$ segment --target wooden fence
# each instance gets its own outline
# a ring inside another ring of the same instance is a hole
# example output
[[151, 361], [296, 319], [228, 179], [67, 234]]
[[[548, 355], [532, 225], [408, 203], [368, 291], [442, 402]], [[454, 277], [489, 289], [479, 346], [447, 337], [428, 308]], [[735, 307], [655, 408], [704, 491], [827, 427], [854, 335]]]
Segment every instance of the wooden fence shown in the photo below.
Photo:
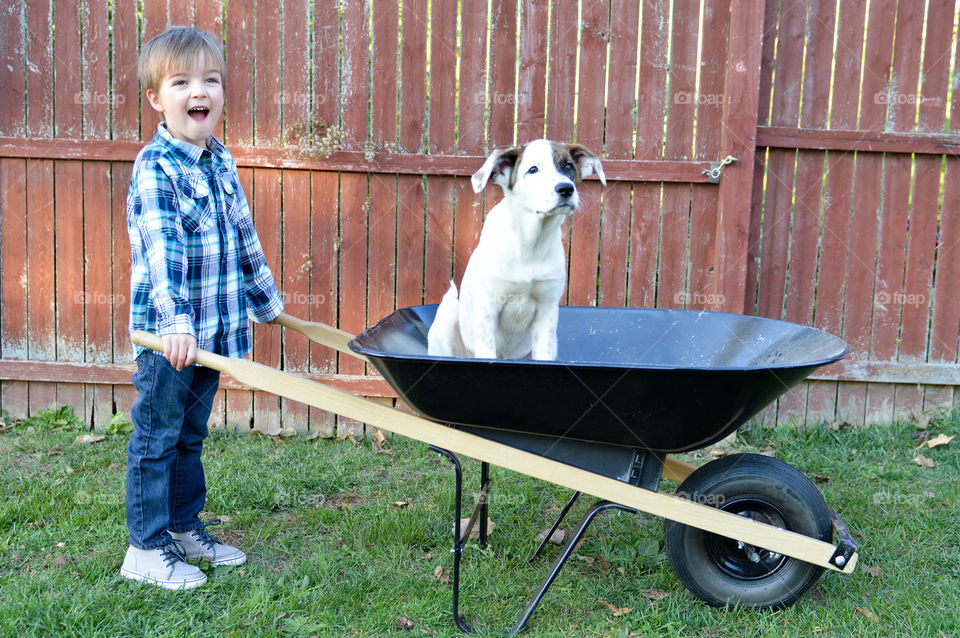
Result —
[[[158, 121], [139, 95], [135, 69], [139, 45], [171, 24], [193, 24], [222, 37], [228, 68], [222, 138], [236, 157], [265, 251], [291, 313], [357, 332], [398, 307], [439, 300], [451, 277], [459, 279], [477, 237], [485, 208], [500, 195], [475, 196], [467, 179], [492, 148], [539, 137], [578, 141], [602, 154], [609, 187], [588, 180], [568, 234], [569, 304], [706, 308], [781, 317], [827, 329], [850, 341], [853, 356], [791, 392], [763, 415], [767, 421], [883, 421], [920, 409], [950, 408], [960, 399], [957, 354], [960, 308], [956, 145], [956, 0], [858, 3], [728, 0], [600, 1], [298, 0], [273, 3], [212, 0], [129, 1], [73, 0], [25, 3], [3, 0], [0, 19], [0, 407], [14, 417], [65, 403], [96, 427], [130, 405], [132, 352], [127, 331], [129, 252], [123, 211], [132, 160]], [[389, 402], [393, 393], [372, 371], [272, 326], [256, 327], [253, 359]], [[273, 432], [283, 426], [329, 435], [363, 426], [225, 381], [213, 420]], [[705, 173], [725, 157], [738, 158], [714, 181]]]

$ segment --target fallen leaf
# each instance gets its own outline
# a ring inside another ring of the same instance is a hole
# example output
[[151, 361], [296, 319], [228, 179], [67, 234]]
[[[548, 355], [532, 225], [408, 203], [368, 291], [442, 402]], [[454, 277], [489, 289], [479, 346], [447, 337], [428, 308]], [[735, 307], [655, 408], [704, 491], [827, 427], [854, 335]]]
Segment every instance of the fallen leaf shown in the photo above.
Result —
[[579, 560], [580, 560], [589, 564], [593, 564], [596, 560], [594, 557], [581, 555], [578, 554], [574, 556]]
[[869, 610], [863, 607], [856, 607], [855, 610], [858, 614], [859, 613], [869, 620], [875, 623], [880, 623], [879, 619], [876, 614]]
[[446, 584], [450, 582], [450, 578], [448, 572], [442, 565], [438, 565], [433, 572], [436, 579], [442, 583]]
[[660, 600], [668, 596], [669, 592], [653, 589], [647, 589], [641, 591], [641, 595], [648, 599], [655, 600]]
[[294, 437], [298, 436], [298, 432], [295, 428], [287, 426], [288, 427], [282, 427], [277, 435], [281, 438], [285, 438]]
[[62, 454], [62, 449], [60, 445], [56, 445], [48, 451], [47, 455], [48, 457]]
[[925, 429], [930, 425], [931, 419], [931, 415], [923, 413], [914, 410], [912, 414], [916, 429]]
[[355, 439], [352, 434], [348, 432], [344, 434], [337, 437], [336, 440], [338, 441], [349, 440], [355, 447], [360, 445], [360, 442]]
[[835, 421], [826, 425], [827, 428], [832, 431], [838, 431], [849, 428], [854, 427], [849, 422], [845, 421]]
[[399, 508], [404, 508], [409, 506], [410, 504], [409, 502], [400, 500], [402, 501], [395, 501], [391, 504]]
[[933, 460], [926, 457], [920, 454], [913, 458], [913, 462], [919, 466], [929, 468], [934, 468], [935, 464]]
[[[556, 545], [563, 545], [567, 536], [567, 532], [564, 530], [559, 528], [554, 530], [548, 541], [550, 543]], [[550, 530], [548, 527], [536, 537], [535, 541], [539, 543], [543, 541]]]
[[388, 441], [381, 431], [377, 430], [373, 436], [373, 446], [376, 453], [392, 454], [393, 450], [392, 450]]
[[773, 447], [769, 446], [764, 446], [760, 448], [759, 453], [765, 456], [774, 457], [777, 455], [777, 451]]
[[[469, 538], [475, 540], [479, 539], [480, 532], [479, 521], [475, 520], [473, 526], [470, 531]], [[461, 537], [465, 534], [466, 527], [469, 522], [470, 518], [464, 518], [460, 520], [460, 531]], [[488, 518], [487, 521], [487, 529], [486, 533], [488, 537], [496, 527], [496, 524]], [[451, 533], [455, 533], [455, 527], [452, 526]]]
[[399, 629], [404, 629], [408, 630], [414, 628], [414, 622], [407, 618], [402, 616], [398, 616], [395, 621], [395, 626]]
[[878, 577], [881, 573], [881, 569], [877, 566], [870, 566], [865, 568], [864, 566], [863, 571], [872, 577]]
[[74, 443], [85, 444], [89, 444], [99, 442], [104, 440], [107, 438], [103, 435], [88, 434], [84, 434], [77, 437], [74, 441]]
[[730, 449], [724, 449], [716, 448], [708, 451], [708, 454], [712, 457], [716, 458], [720, 458], [732, 455], [736, 452]]
[[[949, 444], [956, 436], [949, 436], [945, 434], [941, 434], [936, 437], [925, 442], [928, 448], [932, 448], [940, 446]], [[922, 447], [922, 443], [920, 447]]]
[[615, 617], [619, 617], [631, 611], [631, 608], [625, 607], [619, 608], [611, 604], [605, 600], [599, 600], [599, 602], [607, 607], [612, 612]]

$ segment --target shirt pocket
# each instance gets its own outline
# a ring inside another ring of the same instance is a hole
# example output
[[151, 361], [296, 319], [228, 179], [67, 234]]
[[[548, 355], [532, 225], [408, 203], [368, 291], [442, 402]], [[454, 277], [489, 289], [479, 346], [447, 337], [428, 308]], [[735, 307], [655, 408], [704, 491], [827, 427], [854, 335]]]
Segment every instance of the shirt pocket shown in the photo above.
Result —
[[199, 233], [207, 231], [213, 228], [216, 222], [214, 211], [211, 203], [210, 190], [205, 178], [202, 174], [181, 176], [177, 181], [180, 218], [185, 231], [193, 233]]
[[220, 173], [220, 183], [222, 187], [224, 195], [224, 212], [227, 222], [235, 226], [244, 226], [248, 224], [244, 223], [249, 216], [243, 214], [244, 193], [238, 181], [233, 173], [225, 170]]

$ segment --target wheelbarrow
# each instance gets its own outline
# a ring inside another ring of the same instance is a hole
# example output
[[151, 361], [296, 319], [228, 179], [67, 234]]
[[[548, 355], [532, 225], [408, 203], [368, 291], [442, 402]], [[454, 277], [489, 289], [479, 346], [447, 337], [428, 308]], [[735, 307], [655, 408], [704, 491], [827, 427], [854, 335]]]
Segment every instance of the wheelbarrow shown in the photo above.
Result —
[[[596, 516], [605, 510], [642, 511], [665, 519], [665, 552], [678, 578], [694, 595], [713, 606], [735, 605], [759, 609], [787, 607], [797, 601], [827, 569], [851, 574], [858, 560], [856, 541], [810, 480], [787, 463], [763, 455], [739, 454], [714, 460], [696, 468], [667, 455], [706, 447], [723, 439], [819, 367], [841, 359], [849, 352], [843, 340], [812, 328], [764, 318], [689, 310], [560, 307], [556, 361], [470, 359], [428, 356], [426, 343], [436, 304], [399, 309], [356, 337], [333, 327], [281, 315], [276, 322], [317, 342], [371, 363], [417, 415], [404, 412], [268, 366], [198, 351], [197, 363], [230, 375], [241, 383], [426, 443], [452, 462], [455, 470], [453, 617], [462, 632], [472, 631], [458, 611], [460, 559], [472, 526], [479, 523], [480, 543], [485, 546], [490, 464], [572, 489], [574, 493], [531, 560], [536, 557], [582, 493], [601, 499], [589, 508], [510, 634], [521, 631]], [[465, 530], [461, 530], [462, 474], [458, 454], [481, 460], [481, 494]], [[162, 351], [160, 338], [137, 330], [132, 341]], [[661, 476], [681, 483], [675, 494], [659, 492]]]

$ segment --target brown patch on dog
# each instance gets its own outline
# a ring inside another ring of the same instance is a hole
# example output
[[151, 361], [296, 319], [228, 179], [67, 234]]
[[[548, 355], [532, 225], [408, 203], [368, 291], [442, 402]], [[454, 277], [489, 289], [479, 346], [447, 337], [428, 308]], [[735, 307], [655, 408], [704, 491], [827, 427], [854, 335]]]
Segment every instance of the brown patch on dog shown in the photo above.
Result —
[[564, 144], [554, 142], [550, 143], [553, 151], [553, 161], [558, 171], [575, 182], [581, 182], [581, 176], [579, 163], [572, 152], [572, 147], [577, 147], [580, 149], [586, 150], [584, 146], [569, 144]]
[[494, 170], [497, 171], [501, 170], [501, 161], [505, 164], [511, 164], [511, 171], [507, 186], [511, 189], [514, 187], [517, 180], [518, 171], [517, 169], [522, 158], [527, 145], [525, 145], [513, 147], [502, 153]]

